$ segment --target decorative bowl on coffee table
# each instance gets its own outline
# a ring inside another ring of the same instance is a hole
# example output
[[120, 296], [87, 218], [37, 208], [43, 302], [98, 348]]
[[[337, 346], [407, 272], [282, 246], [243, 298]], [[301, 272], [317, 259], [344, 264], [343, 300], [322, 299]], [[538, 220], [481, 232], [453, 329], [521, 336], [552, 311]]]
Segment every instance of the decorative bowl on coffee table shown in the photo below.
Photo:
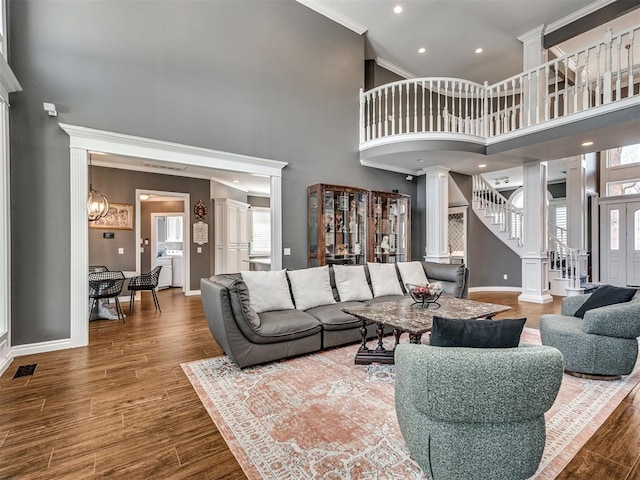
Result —
[[440, 304], [437, 302], [443, 290], [442, 284], [437, 283], [434, 284], [418, 285], [406, 283], [405, 286], [408, 293], [414, 301], [414, 304], [418, 304], [424, 308], [428, 308], [432, 305], [436, 308], [440, 308]]

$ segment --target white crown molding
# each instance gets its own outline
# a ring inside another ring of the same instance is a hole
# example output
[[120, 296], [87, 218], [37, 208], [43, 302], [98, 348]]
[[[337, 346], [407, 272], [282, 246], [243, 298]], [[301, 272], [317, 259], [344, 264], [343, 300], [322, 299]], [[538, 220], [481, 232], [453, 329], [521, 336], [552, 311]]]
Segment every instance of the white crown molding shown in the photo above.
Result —
[[3, 94], [4, 100], [8, 102], [8, 95], [4, 95], [6, 94], [14, 92], [22, 91], [22, 87], [13, 72], [11, 68], [4, 57], [5, 56], [0, 55], [0, 84], [4, 90]]
[[67, 124], [59, 123], [59, 125], [71, 138], [70, 147], [119, 155], [132, 156], [140, 158], [171, 162], [180, 164], [236, 171], [241, 170], [246, 173], [264, 174], [271, 176], [282, 176], [282, 169], [289, 163], [279, 161], [220, 151], [170, 142], [99, 130]]
[[299, 3], [345, 27], [359, 35], [361, 35], [368, 31], [368, 28], [358, 23], [337, 11], [331, 8], [319, 1], [315, 0], [295, 0]]
[[545, 25], [540, 25], [517, 37], [518, 40], [523, 43], [526, 43], [532, 39], [540, 38], [544, 33]]
[[547, 25], [544, 34], [547, 34], [557, 30], [598, 10], [612, 3], [617, 0], [598, 0], [562, 18]]
[[406, 79], [411, 79], [419, 77], [413, 73], [406, 70], [388, 61], [381, 57], [376, 57], [375, 60], [378, 65], [396, 74], [401, 76]]

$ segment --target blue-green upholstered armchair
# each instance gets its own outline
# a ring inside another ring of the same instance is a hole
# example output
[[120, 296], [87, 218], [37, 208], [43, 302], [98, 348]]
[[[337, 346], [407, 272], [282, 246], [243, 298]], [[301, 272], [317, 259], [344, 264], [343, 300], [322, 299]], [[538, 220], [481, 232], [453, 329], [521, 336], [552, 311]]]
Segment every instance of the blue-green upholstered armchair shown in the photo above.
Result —
[[457, 348], [407, 344], [400, 344], [395, 351], [396, 377], [396, 412], [402, 433], [413, 457], [421, 468], [435, 480], [508, 480], [527, 479], [535, 473], [543, 453], [546, 437], [544, 413], [551, 408], [562, 382], [562, 356], [557, 349], [543, 346], [523, 345], [517, 348], [497, 349]]
[[638, 356], [638, 346], [637, 337], [640, 337], [640, 296], [636, 295], [631, 301], [588, 310], [582, 319], [572, 316], [590, 295], [578, 295], [564, 298], [562, 304], [561, 315], [550, 314], [542, 315], [540, 321], [541, 343], [560, 349], [564, 357], [564, 369], [570, 373], [586, 374], [586, 376], [602, 376], [615, 378], [632, 372]]

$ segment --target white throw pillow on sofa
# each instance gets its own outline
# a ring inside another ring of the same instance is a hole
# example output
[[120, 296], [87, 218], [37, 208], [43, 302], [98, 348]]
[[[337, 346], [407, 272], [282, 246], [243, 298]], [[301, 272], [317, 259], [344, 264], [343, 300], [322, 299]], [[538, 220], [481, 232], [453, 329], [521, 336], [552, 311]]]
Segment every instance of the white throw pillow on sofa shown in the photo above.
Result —
[[328, 266], [287, 271], [295, 304], [295, 308], [299, 310], [306, 310], [314, 307], [336, 303], [330, 283], [329, 270]]
[[367, 263], [373, 291], [374, 297], [377, 297], [389, 295], [404, 295], [398, 279], [395, 264], [391, 263]]
[[339, 265], [334, 265], [333, 268], [336, 286], [340, 297], [340, 301], [344, 302], [349, 301], [362, 301], [374, 298], [366, 278], [366, 274], [364, 269], [364, 265], [351, 266]]
[[399, 262], [396, 264], [400, 273], [402, 281], [405, 285], [408, 283], [415, 285], [425, 285], [429, 283], [425, 272], [421, 262], [417, 261], [413, 261], [411, 262]]
[[285, 270], [278, 271], [247, 271], [241, 272], [242, 278], [249, 290], [250, 304], [256, 313], [278, 310], [289, 310], [295, 308], [292, 301]]

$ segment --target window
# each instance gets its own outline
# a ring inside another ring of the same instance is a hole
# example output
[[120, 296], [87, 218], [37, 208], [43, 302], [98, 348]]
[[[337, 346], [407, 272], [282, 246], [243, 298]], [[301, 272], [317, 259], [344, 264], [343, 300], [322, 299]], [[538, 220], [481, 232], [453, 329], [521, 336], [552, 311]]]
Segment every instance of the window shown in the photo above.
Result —
[[252, 237], [249, 254], [258, 254], [271, 255], [271, 238], [270, 215], [270, 209], [263, 207], [250, 207], [251, 215]]
[[607, 182], [607, 196], [616, 196], [638, 194], [640, 193], [640, 180], [634, 179], [635, 180], [630, 180], [615, 182]]
[[640, 163], [640, 143], [635, 145], [633, 145], [615, 148], [608, 151], [608, 167], [615, 167], [633, 164]]
[[619, 210], [610, 210], [610, 250], [619, 250]]

